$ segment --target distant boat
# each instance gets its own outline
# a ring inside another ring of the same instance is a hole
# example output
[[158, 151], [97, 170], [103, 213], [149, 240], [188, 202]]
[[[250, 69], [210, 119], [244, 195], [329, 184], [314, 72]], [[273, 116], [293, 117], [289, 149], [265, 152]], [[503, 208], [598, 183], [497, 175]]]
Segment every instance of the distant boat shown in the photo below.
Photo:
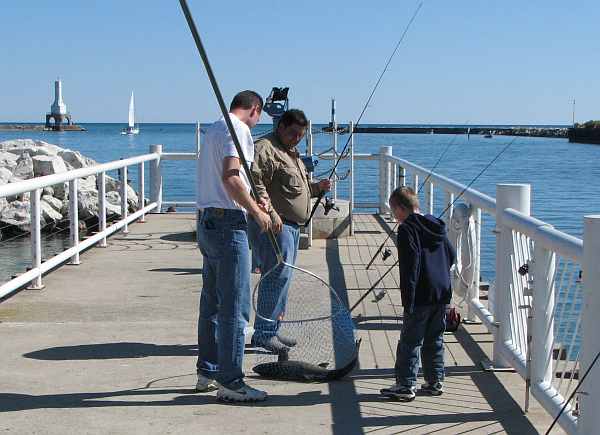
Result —
[[488, 131], [488, 132], [484, 134], [484, 138], [491, 138], [493, 137], [491, 131]]
[[134, 99], [134, 95], [132, 90], [129, 106], [128, 123], [128, 127], [122, 130], [121, 134], [126, 135], [139, 134], [139, 127], [135, 127], [135, 118]]

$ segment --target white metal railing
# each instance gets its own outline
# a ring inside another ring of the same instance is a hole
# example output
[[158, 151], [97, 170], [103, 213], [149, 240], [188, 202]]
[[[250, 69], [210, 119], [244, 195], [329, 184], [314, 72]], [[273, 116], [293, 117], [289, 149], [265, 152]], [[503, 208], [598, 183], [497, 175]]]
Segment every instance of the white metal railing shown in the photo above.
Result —
[[[98, 243], [102, 246], [106, 246], [106, 237], [120, 230], [127, 232], [129, 223], [139, 219], [143, 222], [145, 214], [158, 208], [158, 204], [155, 200], [145, 205], [145, 162], [151, 162], [151, 184], [154, 196], [159, 198], [157, 187], [157, 175], [160, 171], [160, 156], [161, 151], [98, 165], [12, 183], [0, 185], [0, 198], [27, 193], [30, 193], [30, 209], [31, 269], [0, 286], [0, 299], [27, 285], [32, 289], [43, 289], [42, 275], [54, 268], [68, 261], [76, 265], [80, 263], [79, 253]], [[41, 193], [44, 188], [57, 185], [68, 182], [70, 248], [44, 261], [42, 259]], [[78, 195], [80, 179], [97, 174], [98, 204], [98, 232], [82, 241], [79, 240]], [[121, 180], [119, 184], [121, 203], [121, 217], [107, 227], [106, 172], [120, 170]], [[137, 210], [129, 215], [127, 187], [128, 169], [132, 166], [138, 166], [138, 201]]]
[[[382, 213], [389, 212], [387, 200], [393, 188], [407, 184], [408, 179], [417, 191], [421, 180], [426, 181], [423, 211], [433, 213], [436, 204], [444, 208], [450, 206], [458, 195], [462, 195], [460, 202], [466, 204], [473, 243], [464, 244], [461, 248], [470, 250], [470, 277], [462, 290], [468, 303], [467, 321], [481, 320], [494, 336], [493, 365], [513, 367], [531, 386], [531, 392], [551, 415], [556, 415], [575, 386], [577, 376], [588, 368], [600, 346], [600, 275], [600, 216], [585, 217], [584, 241], [554, 229], [551, 225], [530, 216], [530, 186], [498, 184], [495, 199], [455, 181], [391, 154], [391, 147], [382, 147], [379, 154], [350, 153], [351, 182], [350, 197], [352, 208], [377, 208]], [[162, 162], [168, 160], [195, 160], [198, 153], [167, 153], [162, 151], [162, 145], [151, 145], [149, 154], [58, 174], [0, 186], [0, 198], [30, 192], [31, 216], [32, 269], [0, 286], [0, 298], [27, 284], [34, 288], [42, 288], [42, 274], [67, 261], [78, 264], [80, 252], [97, 243], [105, 247], [107, 236], [121, 229], [126, 230], [129, 223], [152, 211], [160, 212], [164, 205], [195, 206], [193, 202], [163, 202], [163, 183]], [[71, 248], [42, 262], [41, 239], [40, 193], [43, 187], [69, 182], [69, 211]], [[567, 407], [559, 422], [568, 433], [593, 433], [594, 428], [600, 427], [600, 413], [595, 412], [594, 402], [600, 397], [600, 367], [596, 367], [586, 380], [585, 393]], [[78, 179], [98, 174], [99, 232], [83, 241], [78, 240]], [[495, 219], [496, 284], [489, 287], [487, 305], [480, 295], [481, 231], [484, 216]], [[354, 160], [379, 161], [379, 195], [376, 202], [355, 202], [353, 184]], [[106, 227], [106, 171], [122, 170], [121, 195], [121, 219]], [[138, 165], [139, 200], [136, 213], [128, 214], [127, 197], [127, 168]], [[144, 163], [149, 162], [149, 204], [145, 206]], [[337, 158], [335, 154], [321, 154], [320, 158], [326, 160]], [[445, 220], [451, 221], [455, 208], [450, 207]], [[442, 194], [441, 201], [434, 201], [436, 193]]]
[[[462, 203], [467, 205], [475, 243], [471, 246], [463, 244], [462, 249], [470, 249], [472, 272], [464, 296], [468, 302], [467, 320], [480, 320], [494, 336], [493, 367], [513, 367], [525, 380], [535, 398], [552, 416], [556, 416], [576, 386], [579, 375], [585, 371], [600, 348], [600, 266], [600, 217], [586, 217], [586, 231], [582, 240], [557, 230], [547, 223], [530, 216], [530, 185], [498, 185], [495, 199], [455, 181], [410, 162], [391, 155], [390, 147], [382, 147], [378, 155], [354, 154], [356, 160], [380, 160], [378, 210], [382, 213], [388, 212], [387, 199], [392, 188], [409, 183], [418, 191], [419, 180], [426, 180], [422, 210], [434, 214], [434, 194], [441, 193], [443, 200], [436, 203], [445, 208], [460, 194]], [[596, 367], [586, 379], [585, 392], [567, 405], [558, 422], [568, 433], [593, 433], [593, 428], [600, 427], [600, 413], [594, 412], [594, 405], [600, 397], [600, 367]], [[496, 283], [490, 286], [487, 305], [480, 297], [481, 231], [483, 216], [495, 219]], [[445, 219], [449, 222], [453, 214], [452, 207]], [[528, 409], [528, 394], [524, 405]]]

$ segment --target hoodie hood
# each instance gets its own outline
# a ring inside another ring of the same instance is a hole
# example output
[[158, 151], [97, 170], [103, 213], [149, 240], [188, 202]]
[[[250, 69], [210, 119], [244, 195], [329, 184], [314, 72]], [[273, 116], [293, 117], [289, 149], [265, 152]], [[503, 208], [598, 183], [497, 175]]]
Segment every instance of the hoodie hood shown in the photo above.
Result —
[[444, 221], [441, 220], [430, 214], [424, 215], [413, 213], [404, 221], [403, 225], [407, 225], [420, 234], [421, 244], [430, 248], [436, 247], [444, 241], [446, 236], [446, 227]]

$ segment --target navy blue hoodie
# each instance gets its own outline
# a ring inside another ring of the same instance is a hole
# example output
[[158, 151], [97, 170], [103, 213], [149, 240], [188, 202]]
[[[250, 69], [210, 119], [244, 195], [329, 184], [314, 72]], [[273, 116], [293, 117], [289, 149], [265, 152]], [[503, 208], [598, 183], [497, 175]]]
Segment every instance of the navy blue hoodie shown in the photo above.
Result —
[[412, 313], [415, 306], [439, 304], [450, 304], [452, 293], [450, 275], [450, 268], [455, 260], [455, 251], [449, 242], [446, 233], [445, 222], [431, 215], [422, 215], [413, 213], [399, 226], [397, 240], [400, 275], [400, 282], [402, 302], [405, 312]]

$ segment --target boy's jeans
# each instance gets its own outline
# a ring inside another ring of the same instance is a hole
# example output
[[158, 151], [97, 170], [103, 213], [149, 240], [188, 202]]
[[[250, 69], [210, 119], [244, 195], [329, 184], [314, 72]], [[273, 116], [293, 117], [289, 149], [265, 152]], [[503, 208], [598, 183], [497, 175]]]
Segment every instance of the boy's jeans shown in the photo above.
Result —
[[397, 384], [412, 388], [416, 387], [419, 362], [419, 349], [421, 353], [423, 377], [428, 384], [444, 381], [444, 351], [443, 336], [445, 328], [445, 318], [446, 304], [437, 304], [437, 305], [419, 306], [414, 307], [413, 312], [409, 314], [404, 313], [401, 335], [397, 348], [395, 371]]
[[247, 234], [247, 221], [243, 211], [237, 210], [206, 208], [197, 222], [198, 245], [203, 255], [203, 284], [200, 300], [198, 328], [198, 352], [197, 371], [207, 377], [216, 380], [221, 384], [227, 386], [243, 377], [243, 361], [245, 341], [244, 329], [250, 318], [250, 258]]
[[[270, 322], [256, 316], [254, 324], [255, 337], [261, 340], [266, 340], [276, 335], [279, 324], [278, 320], [280, 315], [284, 314], [287, 300], [287, 294], [292, 277], [292, 268], [284, 266], [275, 269], [262, 280], [257, 295], [257, 302], [256, 311], [263, 317], [274, 321]], [[253, 251], [261, 265], [261, 274], [264, 275], [277, 265], [277, 258], [273, 247], [266, 233], [261, 233], [260, 229], [251, 217], [248, 224], [248, 232]], [[299, 225], [284, 221], [283, 230], [275, 236], [285, 263], [294, 265], [297, 257], [299, 242], [300, 230]]]

